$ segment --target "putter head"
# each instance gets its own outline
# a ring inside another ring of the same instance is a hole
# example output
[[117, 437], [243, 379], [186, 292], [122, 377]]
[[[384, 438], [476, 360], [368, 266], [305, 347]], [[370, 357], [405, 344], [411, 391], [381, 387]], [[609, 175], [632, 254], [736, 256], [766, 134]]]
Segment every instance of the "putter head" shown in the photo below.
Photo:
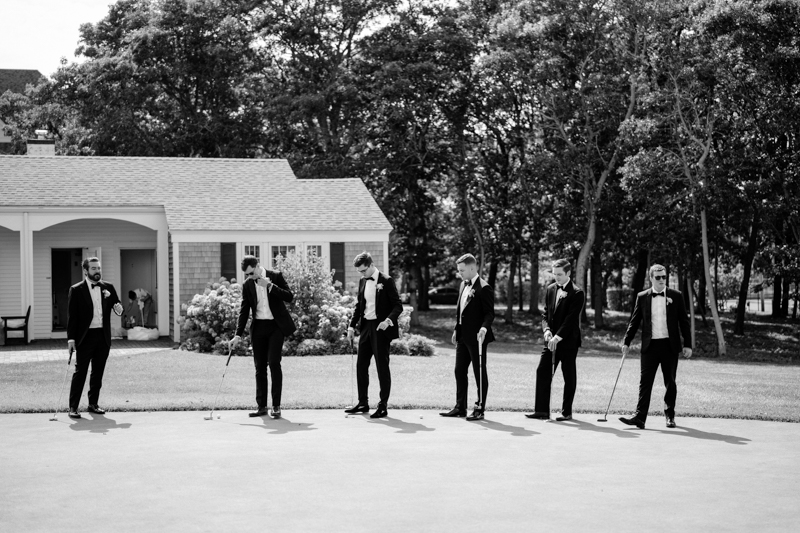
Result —
[[598, 422], [607, 422], [607, 419], [605, 418], [601, 418], [603, 419], [597, 419]]
[[53, 417], [49, 418], [49, 421], [56, 421], [58, 420], [57, 417]]
[[205, 415], [204, 420], [213, 420], [213, 416], [206, 416]]

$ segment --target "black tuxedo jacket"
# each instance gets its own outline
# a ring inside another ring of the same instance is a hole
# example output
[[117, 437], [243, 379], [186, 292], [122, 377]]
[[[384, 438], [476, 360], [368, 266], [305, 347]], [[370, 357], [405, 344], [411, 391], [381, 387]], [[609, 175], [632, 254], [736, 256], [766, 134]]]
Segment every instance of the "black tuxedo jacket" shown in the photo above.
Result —
[[[683, 301], [681, 292], [667, 288], [666, 295], [672, 302], [667, 301], [667, 325], [670, 343], [673, 352], [678, 354], [683, 347], [691, 348], [691, 334], [689, 321]], [[652, 300], [652, 289], [648, 289], [638, 294], [634, 310], [625, 335], [624, 344], [629, 347], [640, 325], [642, 325], [642, 353], [646, 352], [652, 339], [652, 316], [651, 312]]]
[[[84, 280], [70, 287], [68, 298], [68, 319], [67, 332], [68, 338], [75, 341], [76, 347], [80, 346], [86, 335], [94, 315], [94, 306], [88, 286]], [[113, 285], [102, 280], [100, 281], [104, 338], [109, 347], [111, 345], [110, 314], [114, 305], [120, 301]], [[105, 296], [107, 290], [109, 295]]]
[[[265, 276], [271, 280], [273, 285], [268, 292], [268, 300], [269, 306], [278, 327], [286, 338], [296, 331], [296, 326], [284, 303], [293, 301], [293, 295], [281, 272], [265, 269]], [[258, 300], [255, 280], [251, 278], [244, 282], [242, 293], [242, 300], [236, 335], [241, 336], [251, 313], [255, 318]]]
[[585, 303], [585, 293], [570, 280], [565, 288], [567, 294], [561, 300], [557, 300], [558, 286], [555, 282], [551, 284], [546, 288], [543, 331], [550, 330], [554, 336], [558, 335], [562, 340], [558, 343], [558, 348], [580, 348], [582, 341], [580, 322], [580, 315]]
[[[468, 297], [463, 310], [461, 308], [461, 302], [464, 290], [467, 289], [463, 281], [460, 285], [459, 296], [456, 311], [456, 323], [455, 330], [457, 343], [463, 338], [465, 342], [477, 344], [477, 334], [482, 327], [486, 327], [485, 343], [493, 342], [495, 338], [491, 327], [494, 319], [494, 291], [485, 281], [478, 277], [474, 285], [468, 288], [473, 294]], [[461, 315], [460, 324], [457, 318]]]
[[[387, 317], [392, 321], [393, 325], [386, 329], [384, 333], [390, 341], [399, 338], [399, 332], [398, 319], [403, 310], [402, 304], [393, 278], [385, 275], [379, 270], [377, 284], [382, 285], [382, 289], [376, 291], [376, 315], [378, 321], [384, 321]], [[356, 307], [349, 326], [359, 330], [359, 323], [362, 329], [366, 322], [362, 320], [366, 309], [366, 300], [364, 295], [366, 283], [366, 278], [361, 278], [359, 285], [358, 294]]]

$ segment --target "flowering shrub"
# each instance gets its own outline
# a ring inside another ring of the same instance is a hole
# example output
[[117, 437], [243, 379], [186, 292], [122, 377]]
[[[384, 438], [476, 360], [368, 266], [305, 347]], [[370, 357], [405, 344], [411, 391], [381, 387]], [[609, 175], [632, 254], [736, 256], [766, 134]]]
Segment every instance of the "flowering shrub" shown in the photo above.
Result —
[[[333, 282], [332, 273], [325, 267], [324, 260], [313, 256], [305, 258], [296, 254], [290, 254], [284, 258], [279, 256], [276, 268], [281, 271], [294, 296], [293, 301], [286, 306], [297, 327], [297, 331], [283, 343], [283, 355], [293, 355], [302, 356], [352, 353], [346, 337], [347, 330], [355, 308], [357, 286], [352, 286], [352, 293], [339, 293]], [[242, 297], [242, 286], [233, 279], [229, 282], [223, 277], [217, 282], [208, 282], [203, 294], [194, 295], [190, 303], [181, 306], [185, 315], [178, 318], [182, 334], [181, 349], [222, 354], [228, 354], [228, 342], [235, 334]], [[434, 355], [434, 341], [418, 335], [409, 335], [411, 307], [405, 305], [398, 322], [401, 338], [392, 343], [389, 353], [408, 355]], [[252, 355], [248, 321], [241, 340], [234, 351], [234, 355]]]
[[[186, 314], [178, 318], [181, 330], [182, 349], [194, 351], [228, 354], [228, 341], [235, 335], [242, 295], [242, 286], [236, 282], [235, 278], [230, 281], [223, 277], [217, 282], [208, 282], [203, 293], [195, 295], [189, 304], [182, 304], [181, 309]], [[250, 349], [249, 327], [246, 327], [243, 336], [234, 351], [234, 355], [247, 355]]]

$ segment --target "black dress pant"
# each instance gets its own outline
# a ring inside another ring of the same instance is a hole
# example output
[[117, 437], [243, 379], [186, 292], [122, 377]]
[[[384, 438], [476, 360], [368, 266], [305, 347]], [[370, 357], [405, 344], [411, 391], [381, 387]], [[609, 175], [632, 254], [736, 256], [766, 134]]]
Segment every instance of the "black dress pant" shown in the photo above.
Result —
[[636, 418], [645, 423], [648, 414], [653, 383], [660, 364], [666, 389], [664, 399], [665, 407], [664, 411], [666, 416], [673, 418], [675, 414], [675, 406], [677, 393], [676, 376], [679, 354], [674, 352], [669, 339], [651, 340], [646, 352], [641, 354], [641, 370], [638, 402], [637, 407]]
[[456, 408], [463, 410], [467, 410], [468, 380], [468, 371], [470, 364], [472, 365], [476, 386], [476, 398], [480, 397], [481, 405], [485, 410], [488, 387], [488, 376], [486, 368], [486, 360], [488, 343], [483, 343], [483, 355], [481, 356], [479, 350], [479, 345], [477, 341], [469, 342], [458, 341], [456, 348], [455, 377], [456, 379]]
[[110, 347], [106, 341], [103, 328], [89, 329], [80, 345], [76, 347], [76, 362], [70, 388], [69, 405], [70, 409], [77, 410], [85, 382], [90, 363], [92, 368], [90, 378], [88, 396], [88, 403], [93, 406], [98, 404], [104, 370], [110, 351]]
[[557, 347], [554, 361], [552, 352], [545, 346], [542, 352], [536, 374], [535, 413], [550, 413], [550, 399], [553, 374], [560, 364], [565, 385], [562, 406], [562, 416], [571, 416], [577, 380], [576, 362], [578, 347]]
[[374, 356], [380, 385], [380, 402], [386, 408], [391, 390], [390, 358], [389, 349], [391, 341], [384, 331], [379, 331], [377, 327], [380, 321], [362, 319], [358, 345], [357, 370], [358, 404], [368, 406], [369, 368], [372, 357]]
[[256, 402], [259, 409], [266, 408], [268, 401], [268, 366], [273, 380], [272, 391], [272, 402], [273, 408], [281, 406], [282, 379], [281, 359], [284, 336], [275, 320], [268, 320], [254, 319], [251, 331], [251, 339], [254, 356], [256, 387]]

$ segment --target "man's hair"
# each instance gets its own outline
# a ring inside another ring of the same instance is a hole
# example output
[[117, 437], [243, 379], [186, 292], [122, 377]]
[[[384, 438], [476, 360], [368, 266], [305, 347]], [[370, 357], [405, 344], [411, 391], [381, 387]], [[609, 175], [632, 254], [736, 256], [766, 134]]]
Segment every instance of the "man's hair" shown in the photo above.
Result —
[[136, 294], [133, 290], [129, 290], [128, 294], [128, 298], [131, 300], [135, 300], [137, 299], [137, 295]]
[[566, 274], [571, 274], [572, 268], [570, 261], [566, 259], [559, 259], [553, 262], [552, 269], [558, 268], [562, 268]]
[[462, 264], [468, 265], [477, 264], [477, 261], [474, 255], [467, 253], [458, 258], [456, 262], [458, 264]]
[[650, 268], [649, 272], [649, 276], [652, 277], [655, 272], [664, 271], [666, 272], [666, 268], [662, 265], [658, 264], [653, 264]]
[[371, 255], [367, 251], [363, 251], [356, 256], [353, 261], [353, 266], [357, 268], [363, 266], [370, 267], [373, 263], [373, 259]]
[[84, 271], [88, 271], [90, 262], [100, 262], [100, 259], [97, 257], [89, 257], [85, 259], [84, 259], [82, 263], [82, 267]]
[[252, 267], [255, 268], [259, 264], [258, 258], [252, 255], [245, 255], [241, 262], [241, 269], [243, 272], [247, 270], [248, 267]]

